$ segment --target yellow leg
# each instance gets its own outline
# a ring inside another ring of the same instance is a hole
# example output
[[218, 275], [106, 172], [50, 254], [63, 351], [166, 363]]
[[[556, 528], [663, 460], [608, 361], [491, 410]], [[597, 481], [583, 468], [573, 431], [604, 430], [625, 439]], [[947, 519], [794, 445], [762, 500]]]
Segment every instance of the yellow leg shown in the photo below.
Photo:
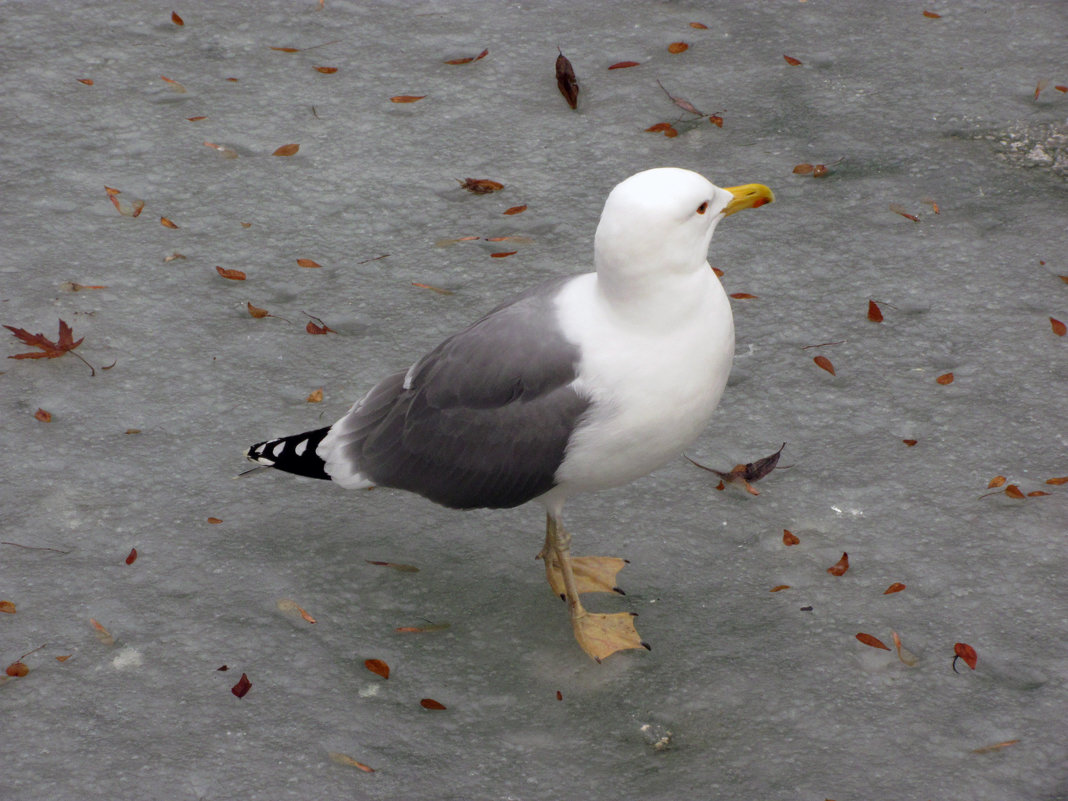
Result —
[[[634, 613], [601, 614], [588, 612], [582, 605], [579, 598], [580, 589], [570, 552], [571, 536], [553, 516], [549, 515], [547, 519], [547, 531], [545, 547], [539, 555], [545, 560], [547, 577], [555, 592], [560, 588], [567, 604], [576, 639], [585, 652], [598, 662], [620, 650], [643, 648], [650, 649], [640, 638], [633, 623]], [[595, 586], [587, 592], [612, 588], [603, 586], [605, 582], [602, 576], [591, 580]], [[626, 563], [621, 560], [614, 560], [622, 563], [611, 573], [610, 580], [614, 586], [615, 573]]]

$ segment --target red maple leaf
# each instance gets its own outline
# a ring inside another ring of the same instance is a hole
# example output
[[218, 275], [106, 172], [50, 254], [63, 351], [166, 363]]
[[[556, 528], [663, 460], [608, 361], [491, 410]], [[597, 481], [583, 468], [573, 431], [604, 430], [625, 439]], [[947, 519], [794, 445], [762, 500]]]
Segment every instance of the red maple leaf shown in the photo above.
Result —
[[[16, 359], [47, 359], [58, 358], [71, 351], [82, 343], [84, 337], [74, 341], [71, 327], [60, 318], [58, 339], [54, 342], [40, 333], [32, 334], [24, 329], [6, 325], [2, 326], [12, 332], [14, 336], [27, 345], [40, 349], [41, 352], [28, 352], [12, 355], [7, 358]], [[94, 376], [96, 371], [90, 366]]]

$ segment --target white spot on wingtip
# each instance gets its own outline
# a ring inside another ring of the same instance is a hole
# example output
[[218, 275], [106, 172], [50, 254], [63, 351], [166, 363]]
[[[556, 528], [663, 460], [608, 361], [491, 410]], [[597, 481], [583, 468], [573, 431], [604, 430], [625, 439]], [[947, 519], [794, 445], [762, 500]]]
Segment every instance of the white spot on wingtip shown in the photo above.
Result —
[[309, 440], [305, 439], [300, 442], [295, 448], [295, 455], [299, 457], [303, 455], [308, 445]]
[[278, 442], [272, 450], [272, 455], [276, 458], [280, 456], [285, 446], [285, 442]]

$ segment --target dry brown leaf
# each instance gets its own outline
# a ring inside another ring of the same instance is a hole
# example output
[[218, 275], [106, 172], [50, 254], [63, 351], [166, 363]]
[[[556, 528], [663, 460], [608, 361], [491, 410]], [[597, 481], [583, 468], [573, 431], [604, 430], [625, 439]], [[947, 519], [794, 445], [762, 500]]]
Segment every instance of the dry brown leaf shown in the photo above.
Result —
[[897, 593], [906, 589], [906, 585], [900, 582], [894, 582], [884, 591], [884, 595]]
[[798, 59], [794, 57], [784, 54], [783, 57], [788, 64], [792, 66], [799, 66], [803, 63]]
[[889, 206], [890, 210], [905, 218], [917, 223], [920, 222], [920, 218], [916, 215], [909, 213], [905, 207], [897, 203], [890, 203]]
[[113, 636], [104, 626], [94, 619], [90, 618], [90, 624], [93, 628], [99, 641], [106, 646], [114, 645], [115, 641]]
[[1019, 743], [1020, 739], [1014, 739], [975, 749], [971, 752], [974, 754], [982, 754], [994, 752]]
[[1063, 477], [1056, 477], [1047, 479], [1045, 483], [1058, 486], [1068, 484], [1068, 476]]
[[0, 600], [0, 613], [12, 614], [16, 614], [16, 606], [13, 602], [5, 600]]
[[55, 656], [56, 661], [61, 663], [65, 662], [71, 658], [73, 654], [69, 654], [65, 655]]
[[784, 529], [782, 539], [785, 546], [793, 546], [800, 543], [800, 539], [789, 530]]
[[974, 648], [967, 644], [957, 642], [954, 646], [954, 654], [955, 652], [954, 664], [958, 657], [968, 665], [970, 669], [975, 670], [977, 663], [977, 654]]
[[621, 61], [623, 62], [618, 62], [608, 67], [608, 70], [622, 69], [627, 68], [638, 66], [640, 65], [640, 62], [632, 61]]
[[444, 705], [433, 699], [429, 698], [425, 698], [420, 700], [420, 705], [425, 709], [438, 711], [447, 709]]
[[77, 79], [79, 82], [85, 85], [90, 86], [94, 85], [94, 81], [91, 79], [86, 79], [82, 78], [84, 79]]
[[165, 227], [172, 229], [177, 229], [178, 227], [175, 223], [168, 218], [161, 216], [160, 219], [160, 223]]
[[220, 276], [228, 280], [241, 281], [246, 280], [246, 274], [240, 270], [223, 268], [220, 265], [215, 268]]
[[827, 568], [827, 572], [835, 576], [841, 576], [848, 570], [849, 566], [848, 553], [843, 552], [842, 556], [836, 564], [829, 568]]
[[1027, 493], [1027, 497], [1039, 497], [1048, 496], [1050, 493], [1043, 491], [1039, 490], [1035, 490]]
[[18, 659], [17, 661], [8, 666], [5, 671], [6, 675], [12, 677], [23, 677], [27, 675], [29, 671], [28, 667]]
[[41, 422], [48, 423], [52, 421], [52, 414], [44, 409], [38, 408], [34, 414], [35, 419]]
[[185, 87], [179, 82], [164, 76], [160, 76], [163, 81], [167, 83], [172, 90], [179, 93], [186, 93], [187, 91]]
[[324, 396], [324, 392], [322, 388], [318, 388], [308, 395], [305, 402], [312, 403], [318, 403], [322, 402]]
[[164, 258], [164, 262], [168, 263], [175, 260], [187, 258], [183, 254], [175, 252], [170, 255]]
[[298, 265], [303, 268], [320, 268], [321, 264], [311, 259], [305, 258], [298, 258], [296, 261]]
[[558, 57], [555, 63], [555, 72], [558, 88], [571, 108], [576, 110], [580, 88], [571, 62], [558, 50]]
[[494, 258], [503, 258], [515, 254], [519, 251], [508, 251], [506, 252], [499, 252], [491, 253], [490, 256]]
[[400, 104], [413, 103], [425, 98], [427, 96], [398, 95], [390, 98], [391, 102]]
[[670, 123], [662, 122], [654, 125], [646, 129], [646, 132], [660, 133], [662, 132], [666, 137], [671, 138], [678, 136], [677, 130]]
[[182, 18], [174, 11], [172, 11], [171, 16], [171, 20], [175, 25], [180, 26], [184, 26], [184, 22]]
[[336, 752], [328, 752], [329, 758], [336, 763], [357, 768], [368, 773], [375, 772], [375, 769], [367, 765], [356, 760], [348, 755]]
[[794, 174], [805, 175], [810, 175], [814, 169], [814, 165], [807, 163], [801, 163], [794, 166], [793, 171]]
[[667, 48], [669, 53], [674, 54], [681, 54], [689, 49], [689, 44], [685, 42], [680, 41], [671, 43]]
[[271, 154], [275, 156], [286, 157], [296, 154], [299, 150], [299, 144], [292, 143], [294, 144], [288, 144], [281, 146]]
[[948, 385], [954, 382], [954, 375], [952, 372], [948, 372], [937, 377], [936, 382], [941, 385]]
[[688, 24], [695, 29], [704, 30], [708, 29], [708, 26], [702, 23], [698, 22], [692, 22]]
[[215, 517], [210, 517], [206, 519], [209, 524], [216, 525], [220, 524], [224, 521], [222, 519]]
[[367, 659], [364, 663], [365, 668], [386, 680], [388, 680], [390, 673], [390, 669], [388, 665], [385, 661], [378, 659]]
[[316, 66], [313, 68], [320, 73], [329, 75], [334, 74], [338, 72], [338, 68], [334, 67]]
[[131, 549], [125, 560], [125, 565], [132, 565], [136, 560], [138, 556], [137, 548], [131, 548]]
[[892, 636], [899, 660], [907, 666], [914, 667], [919, 661], [916, 656], [903, 647], [901, 640], [896, 631], [892, 631]]
[[773, 593], [778, 592], [791, 588], [791, 585], [787, 585], [783, 584], [784, 585], [777, 585], [769, 590]]
[[914, 447], [918, 442], [918, 440], [912, 439], [903, 439], [902, 442], [908, 447]]
[[229, 147], [205, 141], [203, 145], [214, 149], [225, 157], [233, 159], [238, 157], [237, 151]]
[[828, 167], [823, 164], [818, 164], [813, 168], [813, 172], [812, 174], [814, 178], [818, 178], [825, 177], [829, 172]]
[[1068, 334], [1068, 327], [1066, 327], [1065, 323], [1050, 316], [1049, 318], [1052, 330], [1055, 335], [1062, 337]]
[[252, 687], [251, 682], [245, 673], [242, 673], [241, 677], [237, 683], [231, 688], [231, 692], [239, 699], [244, 697]]
[[503, 215], [514, 215], [519, 214], [525, 211], [529, 207], [525, 204], [511, 207], [507, 209], [503, 212]]
[[269, 312], [265, 309], [257, 307], [251, 304], [251, 302], [247, 302], [248, 313], [254, 318], [261, 319], [270, 316]]
[[827, 357], [820, 355], [813, 358], [814, 363], [822, 369], [833, 375], [837, 375], [832, 363]]
[[1006, 483], [1007, 479], [1004, 475], [998, 475], [991, 479], [986, 488], [998, 488], [1002, 486]]
[[867, 316], [868, 320], [875, 323], [879, 323], [883, 322], [884, 318], [880, 308], [874, 300], [869, 300]]
[[722, 129], [724, 122], [723, 117], [717, 114], [713, 114], [708, 117], [710, 123]]
[[[475, 194], [487, 194], [504, 189], [504, 185], [496, 181], [485, 179], [466, 178], [462, 180], [457, 179], [462, 188]], [[479, 237], [471, 237], [476, 240]]]
[[941, 18], [941, 15], [935, 12], [925, 10], [922, 12], [925, 17], [932, 19], [937, 19]]
[[1005, 487], [1004, 493], [1008, 496], [1015, 499], [1023, 499], [1026, 497], [1017, 485], [1013, 484], [1010, 484]]
[[872, 635], [864, 633], [856, 633], [856, 639], [862, 643], [871, 647], [889, 651], [892, 650], [880, 640]]
[[429, 290], [442, 295], [451, 295], [455, 293], [451, 290], [423, 283], [413, 282], [410, 284], [415, 287]]
[[488, 55], [489, 49], [485, 49], [475, 57], [464, 57], [445, 61], [444, 63], [450, 65], [459, 65], [471, 63], [480, 60]]

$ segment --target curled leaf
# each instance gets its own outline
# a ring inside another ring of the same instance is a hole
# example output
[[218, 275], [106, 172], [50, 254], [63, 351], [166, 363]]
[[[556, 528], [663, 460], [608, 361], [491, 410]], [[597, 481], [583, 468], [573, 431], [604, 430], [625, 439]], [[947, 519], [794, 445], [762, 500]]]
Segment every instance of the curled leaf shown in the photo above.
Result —
[[555, 63], [555, 71], [558, 88], [571, 108], [576, 110], [580, 88], [571, 62], [563, 55], [562, 51], [558, 51], [559, 55]]
[[685, 42], [680, 41], [671, 43], [667, 48], [669, 53], [674, 54], [681, 54], [689, 49], [689, 44]]
[[968, 665], [970, 669], [975, 670], [977, 663], [977, 654], [974, 648], [967, 644], [958, 642], [954, 646], [955, 659], [960, 658]]
[[321, 268], [322, 265], [311, 259], [305, 258], [298, 258], [296, 261], [298, 265], [303, 268]]
[[784, 54], [783, 57], [787, 64], [794, 66], [799, 66], [803, 63], [798, 59], [794, 57]]
[[875, 323], [882, 323], [884, 318], [880, 308], [874, 300], [869, 300], [867, 316], [868, 320]]
[[907, 666], [912, 667], [916, 665], [919, 661], [917, 657], [902, 646], [901, 640], [896, 631], [892, 631], [892, 636], [899, 660]]
[[295, 155], [299, 150], [299, 144], [286, 144], [276, 149], [271, 155], [285, 157]]
[[773, 588], [769, 591], [773, 593], [782, 591], [791, 588], [790, 585], [778, 585]]
[[1068, 328], [1065, 323], [1050, 316], [1049, 319], [1053, 333], [1058, 336], [1063, 337], [1068, 333]]
[[231, 688], [231, 692], [239, 699], [244, 697], [252, 687], [251, 682], [245, 673], [242, 673], [241, 677], [237, 683]]
[[178, 26], [184, 26], [184, 20], [179, 16], [177, 12], [172, 11], [171, 16], [171, 22]]
[[40, 422], [48, 423], [52, 421], [52, 414], [46, 410], [39, 408], [34, 414], [34, 418]]
[[334, 74], [338, 72], [338, 68], [334, 67], [315, 66], [314, 69], [322, 74]]
[[832, 375], [836, 375], [836, 373], [832, 363], [827, 357], [820, 355], [813, 358], [814, 363], [822, 369], [828, 372]]
[[507, 257], [514, 254], [519, 251], [508, 251], [506, 252], [499, 252], [491, 253], [490, 256], [494, 258], [502, 258]]
[[937, 377], [936, 382], [941, 385], [948, 385], [954, 382], [954, 375], [952, 372], [948, 372]]
[[125, 565], [132, 565], [136, 560], [138, 556], [137, 548], [131, 548], [131, 549], [125, 560]]
[[784, 529], [782, 539], [785, 546], [793, 546], [800, 543], [800, 539], [789, 530]]
[[254, 306], [251, 302], [247, 302], [248, 313], [254, 318], [261, 319], [270, 316], [269, 312], [265, 309]]
[[376, 770], [367, 765], [356, 760], [348, 755], [336, 752], [328, 752], [329, 758], [334, 762], [343, 765], [355, 767], [367, 773], [371, 773]]
[[388, 680], [390, 673], [390, 669], [388, 665], [385, 661], [378, 659], [366, 659], [363, 665], [370, 671], [383, 678]]
[[13, 602], [5, 600], [0, 600], [0, 613], [12, 614], [16, 614], [16, 606]]
[[811, 163], [801, 163], [794, 166], [793, 171], [794, 174], [804, 175], [808, 175], [812, 174], [814, 167]]
[[900, 582], [894, 582], [884, 591], [884, 595], [897, 593], [906, 589], [906, 585]]
[[862, 643], [871, 647], [886, 650], [891, 650], [882, 641], [872, 635], [864, 633], [856, 633], [856, 639]]
[[160, 223], [165, 227], [172, 229], [177, 229], [178, 227], [175, 223], [168, 218], [161, 216], [160, 219]]
[[398, 95], [390, 98], [391, 102], [400, 104], [409, 103], [413, 103], [425, 98], [425, 96]]
[[508, 216], [519, 214], [526, 210], [529, 207], [525, 204], [511, 207], [507, 209], [503, 212], [503, 215], [510, 215]]
[[305, 402], [312, 403], [318, 403], [322, 402], [324, 395], [323, 388], [318, 388], [308, 395]]
[[425, 698], [420, 700], [420, 705], [425, 709], [438, 711], [447, 709], [444, 705], [433, 699], [429, 698]]
[[908, 447], [914, 447], [918, 442], [918, 440], [912, 439], [903, 439], [902, 442]]
[[827, 568], [827, 572], [835, 576], [842, 576], [848, 570], [849, 566], [848, 553], [843, 552], [842, 556], [836, 564], [831, 567]]
[[216, 266], [217, 273], [222, 277], [229, 280], [240, 281], [246, 280], [246, 273], [236, 269], [223, 268], [220, 266]]
[[608, 67], [608, 70], [611, 70], [628, 68], [640, 65], [640, 62], [632, 61], [621, 61], [623, 62], [618, 62]]
[[463, 180], [457, 179], [462, 188], [475, 194], [487, 194], [504, 189], [504, 185], [496, 181], [484, 179], [467, 178]]

